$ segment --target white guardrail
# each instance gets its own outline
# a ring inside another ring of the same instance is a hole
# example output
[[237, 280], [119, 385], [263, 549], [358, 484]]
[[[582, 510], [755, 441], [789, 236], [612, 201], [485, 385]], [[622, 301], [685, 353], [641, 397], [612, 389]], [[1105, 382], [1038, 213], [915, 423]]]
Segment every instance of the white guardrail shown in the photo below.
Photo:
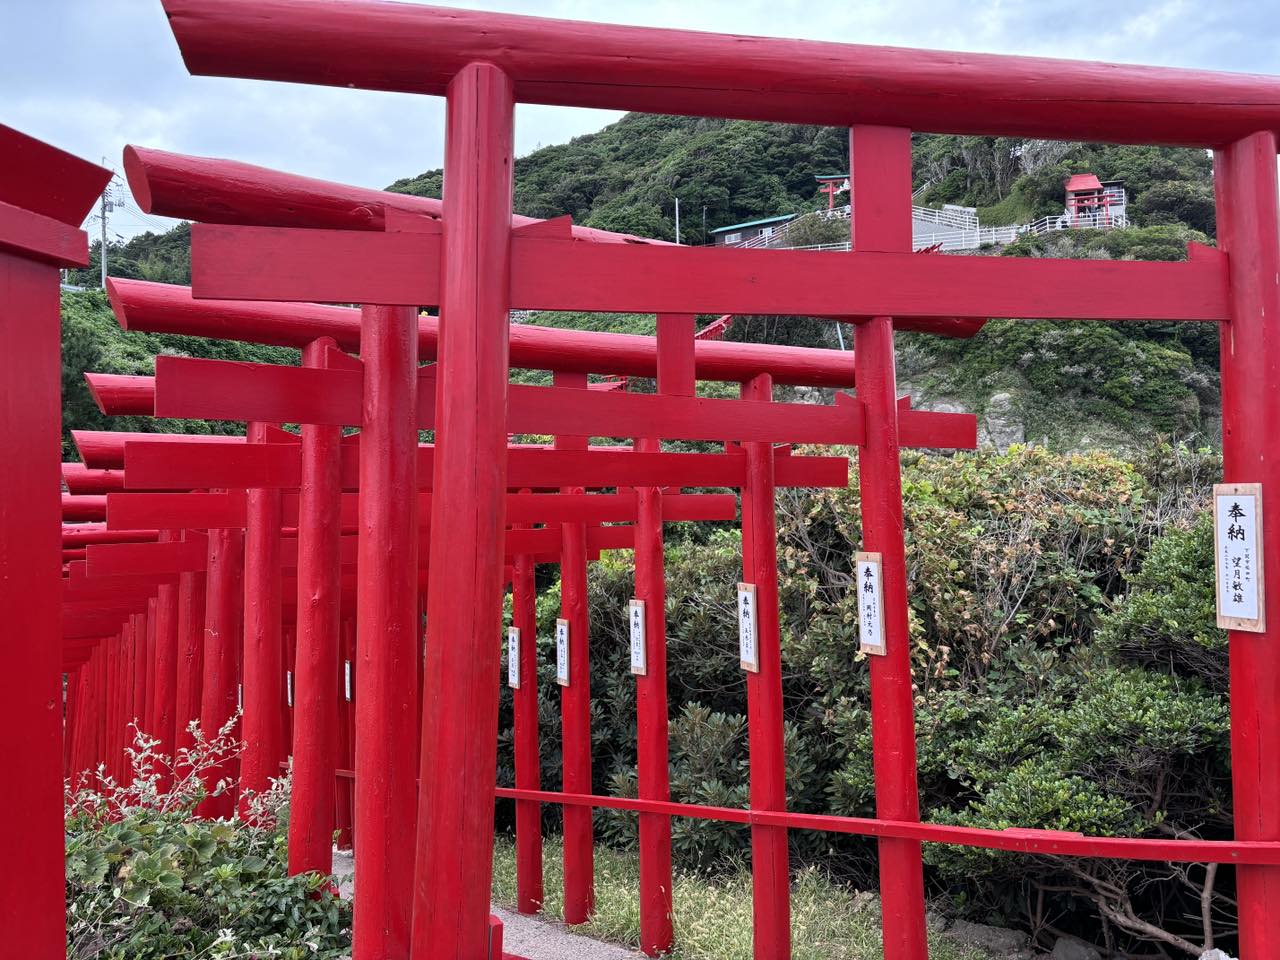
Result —
[[[938, 209], [912, 206], [913, 244], [917, 249], [936, 245], [943, 251], [970, 250], [985, 246], [1010, 244], [1024, 234], [1040, 235], [1069, 229], [1115, 229], [1129, 226], [1127, 216], [1122, 212], [1098, 213], [1073, 216], [1066, 214], [1043, 217], [1029, 224], [982, 227], [975, 214], [963, 209]], [[830, 251], [849, 251], [849, 241], [797, 245], [787, 242], [793, 227], [814, 220], [848, 220], [851, 208], [845, 207], [802, 215], [767, 236], [762, 234], [734, 246], [735, 249], [784, 249]]]

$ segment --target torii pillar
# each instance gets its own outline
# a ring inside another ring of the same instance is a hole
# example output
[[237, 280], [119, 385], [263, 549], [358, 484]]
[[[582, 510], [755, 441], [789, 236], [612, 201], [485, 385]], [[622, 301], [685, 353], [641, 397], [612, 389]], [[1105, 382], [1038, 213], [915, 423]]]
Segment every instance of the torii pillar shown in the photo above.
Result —
[[[885, 820], [919, 821], [919, 809], [901, 482], [900, 448], [892, 318], [883, 316], [868, 319], [856, 328], [854, 354], [858, 396], [865, 408], [866, 442], [858, 453], [864, 550], [881, 554], [886, 654], [870, 657], [874, 770], [877, 816]], [[911, 135], [909, 129], [860, 125], [850, 128], [852, 247], [859, 252], [911, 250]], [[921, 843], [914, 840], [883, 838], [878, 843], [884, 953], [896, 960], [927, 960]]]
[[17, 868], [0, 874], [0, 930], [4, 931], [6, 955], [48, 958], [65, 956], [65, 892], [62, 805], [62, 697], [61, 462], [60, 267], [88, 264], [87, 237], [78, 227], [111, 176], [110, 172], [0, 125], [0, 365], [0, 433], [6, 452], [6, 467], [0, 471], [0, 610], [4, 610], [5, 628], [0, 637], [0, 751], [10, 775], [0, 795], [0, 821], [14, 825], [6, 838]]
[[423, 735], [413, 921], [413, 956], [422, 960], [481, 960], [489, 956], [489, 924], [497, 729], [499, 647], [503, 577], [507, 443], [506, 423], [513, 176], [514, 87], [510, 78], [493, 64], [471, 63], [456, 74], [448, 86], [440, 343], [428, 606], [430, 611], [423, 692]]
[[[1274, 425], [1280, 421], [1280, 216], [1278, 205], [1276, 133], [1258, 132], [1215, 152], [1214, 166], [1219, 246], [1229, 254], [1231, 321], [1220, 326], [1223, 415], [1223, 482], [1262, 484], [1262, 518], [1263, 598], [1280, 598], [1280, 457]], [[1262, 632], [1229, 631], [1232, 774], [1235, 836], [1239, 841], [1280, 840], [1280, 724], [1275, 715], [1280, 696], [1280, 612], [1273, 605]], [[1280, 867], [1238, 866], [1239, 956], [1246, 958], [1280, 956], [1280, 926], [1276, 909], [1280, 902]]]

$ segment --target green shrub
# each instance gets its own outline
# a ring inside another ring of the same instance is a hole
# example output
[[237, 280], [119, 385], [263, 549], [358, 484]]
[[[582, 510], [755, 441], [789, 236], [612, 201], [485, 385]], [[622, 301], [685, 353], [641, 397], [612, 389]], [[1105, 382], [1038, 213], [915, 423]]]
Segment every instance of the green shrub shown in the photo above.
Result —
[[1228, 672], [1226, 632], [1217, 627], [1213, 578], [1213, 531], [1211, 514], [1206, 510], [1190, 529], [1173, 529], [1154, 543], [1141, 569], [1128, 578], [1129, 594], [1104, 618], [1099, 640], [1121, 660], [1203, 681], [1213, 690], [1227, 691]]
[[130, 752], [130, 777], [118, 784], [103, 769], [78, 775], [66, 793], [67, 939], [69, 960], [159, 960], [176, 957], [253, 958], [270, 956], [291, 960], [344, 957], [350, 953], [351, 904], [337, 896], [333, 878], [311, 873], [289, 876], [287, 864], [287, 778], [275, 781], [271, 792], [249, 800], [245, 820], [203, 820], [194, 816], [195, 807], [205, 795], [202, 776], [240, 752], [228, 729], [207, 743], [197, 730], [196, 746], [174, 760], [156, 752], [156, 741], [138, 732]]

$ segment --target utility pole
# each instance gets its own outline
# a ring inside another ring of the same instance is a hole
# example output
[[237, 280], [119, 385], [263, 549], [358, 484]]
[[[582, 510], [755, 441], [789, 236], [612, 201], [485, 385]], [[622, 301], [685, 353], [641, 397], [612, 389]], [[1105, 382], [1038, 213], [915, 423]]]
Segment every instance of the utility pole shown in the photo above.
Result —
[[679, 245], [681, 241], [680, 236], [680, 205], [679, 198], [675, 197], [675, 226], [676, 244]]
[[109, 207], [108, 197], [109, 188], [103, 191], [100, 201], [100, 259], [101, 287], [105, 290], [107, 278], [107, 214]]
[[[108, 272], [107, 261], [107, 248], [108, 212], [113, 211], [112, 188], [115, 179], [114, 174], [101, 194], [100, 201], [100, 272], [101, 288], [105, 290]], [[102, 161], [103, 166], [107, 167], [107, 158], [103, 156]]]

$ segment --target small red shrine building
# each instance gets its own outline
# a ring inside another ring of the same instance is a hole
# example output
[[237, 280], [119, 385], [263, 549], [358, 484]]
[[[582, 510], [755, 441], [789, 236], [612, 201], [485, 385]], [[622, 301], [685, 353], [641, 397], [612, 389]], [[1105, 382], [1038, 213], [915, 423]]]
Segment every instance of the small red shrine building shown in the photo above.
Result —
[[1094, 173], [1083, 173], [1070, 176], [1065, 183], [1066, 199], [1065, 215], [1069, 218], [1070, 226], [1090, 226], [1104, 228], [1127, 225], [1127, 196], [1122, 178], [1103, 182]]

